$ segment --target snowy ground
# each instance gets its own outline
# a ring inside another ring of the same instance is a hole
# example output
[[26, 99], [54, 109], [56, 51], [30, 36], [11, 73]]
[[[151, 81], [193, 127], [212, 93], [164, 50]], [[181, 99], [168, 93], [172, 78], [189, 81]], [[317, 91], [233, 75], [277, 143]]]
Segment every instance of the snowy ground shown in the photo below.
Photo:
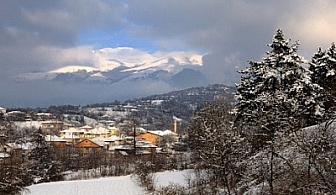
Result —
[[[139, 187], [135, 179], [128, 175], [129, 176], [111, 177], [101, 178], [97, 179], [85, 180], [67, 181], [47, 183], [40, 184], [34, 185], [28, 187], [29, 193], [28, 191], [23, 193], [25, 195], [46, 195], [44, 194], [53, 195], [90, 195], [94, 194], [105, 195], [141, 195], [145, 194], [145, 190]], [[191, 170], [183, 170], [185, 171], [167, 172], [161, 172], [155, 174], [155, 178], [156, 188], [169, 185], [171, 183], [173, 183], [185, 186], [187, 185], [187, 179], [191, 174]]]

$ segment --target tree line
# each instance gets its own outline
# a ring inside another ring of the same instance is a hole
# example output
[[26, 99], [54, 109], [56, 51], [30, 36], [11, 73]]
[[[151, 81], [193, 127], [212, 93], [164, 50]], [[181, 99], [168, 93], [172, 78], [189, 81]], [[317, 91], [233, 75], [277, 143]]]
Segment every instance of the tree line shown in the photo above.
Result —
[[326, 51], [319, 47], [308, 63], [298, 54], [299, 42], [292, 44], [290, 40], [286, 38], [280, 28], [273, 37], [272, 42], [268, 45], [270, 49], [261, 61], [250, 61], [248, 67], [240, 71], [241, 77], [241, 83], [236, 85], [237, 92], [235, 97], [225, 97], [202, 107], [194, 115], [189, 127], [189, 140], [193, 155], [196, 160], [196, 170], [201, 187], [193, 189], [195, 194], [211, 193], [216, 194], [334, 194], [336, 190], [335, 165], [336, 147], [334, 115], [336, 88], [334, 84], [336, 77], [336, 48], [334, 42]]

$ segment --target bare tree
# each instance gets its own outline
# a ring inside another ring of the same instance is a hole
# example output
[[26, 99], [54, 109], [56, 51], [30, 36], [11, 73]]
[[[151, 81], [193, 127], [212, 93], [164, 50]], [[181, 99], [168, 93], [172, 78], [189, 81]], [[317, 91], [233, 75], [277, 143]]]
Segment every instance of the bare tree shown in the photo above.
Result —
[[198, 110], [192, 119], [188, 134], [191, 148], [198, 168], [202, 170], [208, 170], [208, 176], [213, 182], [211, 188], [225, 188], [228, 194], [233, 193], [236, 189], [236, 185], [242, 177], [244, 166], [243, 160], [249, 152], [249, 145], [247, 140], [234, 131], [233, 126], [234, 117], [233, 113], [234, 107], [232, 97], [226, 97], [217, 100], [215, 103], [206, 105]]

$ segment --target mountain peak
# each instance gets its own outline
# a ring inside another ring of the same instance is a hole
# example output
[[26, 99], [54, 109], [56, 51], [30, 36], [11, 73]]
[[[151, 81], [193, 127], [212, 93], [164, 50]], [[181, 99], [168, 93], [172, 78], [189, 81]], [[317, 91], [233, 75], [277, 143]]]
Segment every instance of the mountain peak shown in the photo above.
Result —
[[87, 66], [73, 65], [71, 66], [67, 66], [54, 70], [50, 71], [50, 73], [68, 73], [77, 72], [82, 70], [88, 72], [98, 71], [98, 69], [93, 67]]

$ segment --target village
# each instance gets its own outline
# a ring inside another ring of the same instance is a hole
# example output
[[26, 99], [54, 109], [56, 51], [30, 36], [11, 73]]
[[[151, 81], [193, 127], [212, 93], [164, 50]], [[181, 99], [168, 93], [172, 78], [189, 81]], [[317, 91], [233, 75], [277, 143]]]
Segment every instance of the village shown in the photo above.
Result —
[[[222, 85], [210, 85], [206, 87], [194, 88], [141, 98], [128, 100], [123, 102], [117, 101], [105, 103], [99, 103], [88, 105], [65, 105], [51, 106], [44, 108], [10, 108], [0, 107], [0, 177], [21, 182], [14, 186], [26, 186], [53, 181], [60, 181], [79, 180], [114, 176], [137, 175], [143, 186], [145, 182], [148, 188], [152, 183], [147, 181], [153, 172], [193, 169], [197, 161], [192, 155], [188, 140], [189, 122], [195, 110], [207, 102], [211, 102], [225, 95], [233, 93], [232, 89]], [[11, 188], [12, 183], [8, 191], [18, 190]]]
[[[39, 130], [44, 136], [44, 140], [52, 150], [52, 154], [59, 159], [63, 158], [66, 163], [66, 170], [73, 168], [93, 168], [97, 166], [97, 161], [104, 159], [104, 161], [123, 158], [134, 158], [134, 156], [141, 158], [151, 158], [159, 156], [175, 156], [187, 152], [187, 144], [183, 142], [184, 136], [179, 128], [182, 119], [172, 116], [172, 124], [170, 129], [158, 130], [147, 130], [144, 128], [145, 124], [139, 124], [135, 117], [131, 117], [136, 108], [128, 105], [123, 107], [89, 108], [85, 109], [91, 113], [99, 113], [97, 119], [90, 118], [82, 115], [62, 114], [61, 118], [51, 113], [40, 112], [29, 113], [21, 111], [8, 111], [4, 108], [0, 108], [1, 115], [3, 119], [1, 128], [0, 159], [3, 163], [10, 162], [13, 157], [19, 153], [28, 153], [34, 146], [29, 141], [29, 134], [33, 131]], [[90, 156], [95, 156], [94, 163], [90, 162], [86, 163], [73, 163], [81, 158], [85, 158]]]
[[1, 137], [0, 156], [2, 160], [9, 161], [13, 151], [18, 150], [22, 150], [29, 151], [32, 147], [29, 142], [32, 132], [40, 129], [46, 141], [59, 157], [62, 156], [70, 157], [81, 155], [99, 154], [109, 158], [131, 158], [131, 156], [150, 156], [154, 155], [159, 156], [177, 155], [188, 152], [187, 135], [188, 121], [196, 109], [206, 102], [210, 102], [223, 96], [233, 93], [233, 89], [224, 85], [217, 84], [204, 87], [197, 87], [165, 94], [155, 95], [123, 102], [116, 101], [114, 102], [81, 106], [66, 105], [62, 106], [50, 106], [49, 108], [21, 109], [0, 107], [0, 133]]

